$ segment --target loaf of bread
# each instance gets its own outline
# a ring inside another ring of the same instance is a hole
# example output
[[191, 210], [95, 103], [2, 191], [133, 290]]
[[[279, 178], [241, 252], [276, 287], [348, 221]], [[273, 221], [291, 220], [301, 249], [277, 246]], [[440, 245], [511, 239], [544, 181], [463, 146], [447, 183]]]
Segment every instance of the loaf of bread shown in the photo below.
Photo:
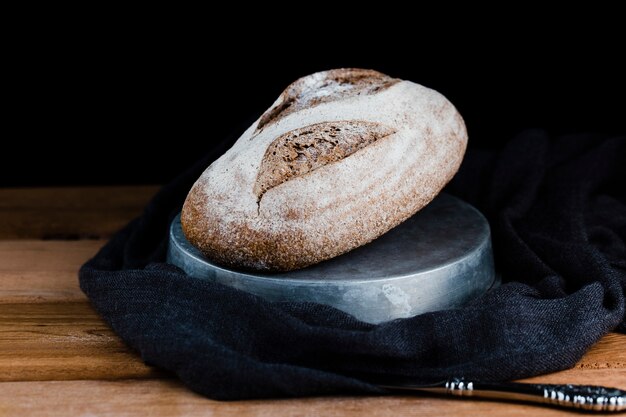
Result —
[[184, 233], [189, 241], [215, 263], [239, 269], [286, 271], [308, 266], [344, 253], [371, 241], [407, 219], [431, 201], [458, 170], [468, 138], [463, 120], [452, 104], [440, 93], [411, 82], [395, 79], [375, 71], [359, 69], [338, 69], [316, 73], [302, 78], [289, 86], [276, 101], [239, 139], [226, 153], [206, 169], [190, 191], [183, 208], [181, 218]]

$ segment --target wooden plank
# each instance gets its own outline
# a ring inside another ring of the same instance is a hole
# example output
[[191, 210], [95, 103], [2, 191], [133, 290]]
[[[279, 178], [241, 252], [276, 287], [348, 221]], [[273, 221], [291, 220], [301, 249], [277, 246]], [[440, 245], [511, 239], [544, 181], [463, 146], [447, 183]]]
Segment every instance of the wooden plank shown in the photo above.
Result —
[[[10, 382], [0, 383], [0, 415], [75, 416], [222, 416], [226, 417], [253, 416], [329, 416], [360, 417], [364, 415], [372, 415], [384, 417], [411, 416], [515, 416], [519, 417], [538, 416], [572, 416], [571, 412], [538, 406], [495, 402], [422, 396], [357, 397], [329, 397], [282, 400], [222, 402], [207, 399], [186, 389], [177, 380], [146, 380], [142, 381], [84, 381]], [[613, 380], [612, 371], [604, 369], [588, 370], [589, 380], [607, 384]], [[623, 389], [626, 382], [622, 380]]]
[[591, 348], [589, 352], [579, 361], [575, 368], [580, 370], [595, 369], [615, 369], [626, 370], [626, 334], [613, 333], [609, 333]]
[[[519, 382], [560, 384], [602, 385], [609, 387], [615, 387], [626, 390], [626, 367], [622, 363], [620, 367], [612, 366], [605, 368], [586, 368], [583, 366], [589, 362], [585, 357], [573, 368], [562, 371], [519, 380]], [[619, 346], [612, 346], [612, 350], [616, 350], [620, 348]], [[613, 359], [605, 358], [610, 364]], [[621, 345], [622, 350], [625, 345]]]
[[[98, 316], [87, 302], [65, 303], [0, 304], [0, 381], [100, 379], [141, 378], [154, 376], [156, 371], [144, 364], [138, 356], [128, 349]], [[608, 371], [604, 375], [612, 377], [626, 385], [626, 334], [610, 334], [600, 341], [579, 363], [575, 368], [564, 372], [540, 377], [543, 381], [579, 383], [600, 370]]]
[[[78, 267], [102, 245], [102, 241], [19, 241], [0, 241], [0, 339], [0, 380], [111, 379], [126, 377], [146, 377], [151, 371], [133, 353], [128, 351], [88, 305], [78, 286], [77, 275]], [[580, 370], [595, 369], [611, 369], [622, 372], [626, 369], [626, 335], [610, 334], [594, 347], [577, 366]]]
[[138, 356], [125, 346], [122, 342], [94, 311], [87, 302], [65, 303], [0, 304], [0, 381], [43, 380], [98, 379], [144, 378], [160, 375], [155, 369], [144, 364]]
[[[129, 350], [88, 305], [78, 287], [76, 271], [104, 242], [91, 240], [75, 242], [39, 241], [0, 241], [0, 381], [0, 410], [0, 415], [202, 415], [327, 415], [358, 416], [362, 414], [423, 416], [440, 415], [571, 415], [560, 411], [529, 406], [423, 397], [316, 398], [274, 401], [218, 402], [205, 399], [187, 390], [177, 380], [163, 379], [165, 375], [145, 365], [135, 353]], [[158, 187], [101, 187], [97, 188], [0, 189], [0, 239], [17, 238], [71, 239], [107, 237], [139, 213]], [[600, 384], [626, 388], [626, 335], [610, 334], [594, 347], [573, 369], [529, 379], [534, 382]]]
[[0, 240], [0, 303], [50, 302], [69, 301], [85, 301], [86, 298], [79, 288], [77, 272], [80, 266], [97, 252], [104, 242], [100, 240], [66, 241], [14, 240], [8, 241]]
[[120, 228], [133, 218], [140, 214], [143, 208], [160, 187], [154, 186], [121, 186], [119, 187], [76, 187], [0, 189], [0, 239], [40, 238], [45, 239], [61, 239], [98, 238], [107, 237]]

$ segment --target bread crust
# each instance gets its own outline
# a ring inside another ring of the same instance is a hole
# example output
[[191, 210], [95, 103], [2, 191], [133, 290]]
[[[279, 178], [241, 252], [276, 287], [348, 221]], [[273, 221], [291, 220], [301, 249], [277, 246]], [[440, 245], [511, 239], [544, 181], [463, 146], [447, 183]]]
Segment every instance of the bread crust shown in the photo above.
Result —
[[463, 120], [452, 104], [439, 93], [414, 83], [395, 79], [371, 70], [339, 69], [309, 75], [290, 85], [269, 110], [256, 121], [226, 153], [207, 168], [189, 192], [181, 216], [183, 230], [188, 240], [214, 262], [239, 269], [286, 271], [305, 267], [339, 255], [369, 242], [409, 218], [433, 199], [457, 171], [466, 148], [467, 134]]

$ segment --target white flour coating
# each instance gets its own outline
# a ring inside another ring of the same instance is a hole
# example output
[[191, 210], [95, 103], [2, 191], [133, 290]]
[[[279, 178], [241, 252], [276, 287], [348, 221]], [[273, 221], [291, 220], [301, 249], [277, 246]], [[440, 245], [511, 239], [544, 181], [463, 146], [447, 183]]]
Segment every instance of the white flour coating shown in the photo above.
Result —
[[[253, 227], [268, 227], [278, 232], [296, 227], [302, 229], [307, 233], [313, 232], [325, 214], [337, 215], [322, 209], [339, 199], [346, 202], [342, 211], [349, 213], [364, 200], [362, 196], [371, 185], [385, 183], [391, 190], [396, 191], [391, 185], [401, 181], [409, 170], [425, 171], [435, 158], [421, 160], [415, 157], [421, 154], [423, 143], [419, 135], [411, 134], [417, 128], [429, 125], [429, 121], [421, 110], [426, 102], [441, 102], [442, 107], [445, 100], [441, 95], [411, 82], [403, 81], [376, 95], [351, 98], [344, 101], [328, 103], [292, 114], [265, 129], [253, 138], [254, 129], [248, 129], [233, 147], [215, 162], [199, 179], [207, 195], [218, 193], [227, 198], [222, 204], [213, 207], [225, 225], [233, 221], [239, 222], [244, 215]], [[257, 209], [253, 185], [266, 149], [275, 138], [291, 130], [315, 123], [341, 120], [363, 120], [381, 122], [397, 129], [397, 133], [384, 141], [368, 146], [338, 163], [334, 163], [318, 169], [302, 177], [292, 179], [268, 191], [262, 200], [260, 214]], [[302, 209], [311, 213], [309, 221], [299, 219], [291, 221], [280, 216], [288, 208]], [[411, 93], [422, 100], [407, 100], [402, 97]], [[433, 124], [432, 129], [437, 131], [437, 124]], [[450, 118], [455, 115], [450, 111]]]
[[[224, 247], [236, 249], [248, 243], [245, 234], [258, 232], [271, 240], [289, 245], [288, 235], [297, 236], [297, 245], [305, 261], [320, 256], [324, 258], [340, 254], [342, 245], [352, 248], [368, 242], [401, 222], [432, 200], [459, 167], [467, 139], [464, 123], [456, 110], [440, 93], [408, 81], [401, 81], [375, 94], [354, 96], [295, 111], [255, 132], [258, 121], [246, 131], [232, 148], [210, 166], [198, 180], [194, 188], [205, 197], [206, 204], [201, 213], [206, 221], [197, 224], [210, 224], [211, 232], [226, 240]], [[381, 123], [397, 131], [340, 160], [318, 168], [267, 190], [258, 204], [254, 186], [266, 149], [278, 137], [292, 130], [317, 123], [356, 120]], [[273, 263], [274, 254], [266, 254], [267, 259], [247, 260], [247, 267], [263, 268]], [[318, 95], [337, 93], [318, 91]]]

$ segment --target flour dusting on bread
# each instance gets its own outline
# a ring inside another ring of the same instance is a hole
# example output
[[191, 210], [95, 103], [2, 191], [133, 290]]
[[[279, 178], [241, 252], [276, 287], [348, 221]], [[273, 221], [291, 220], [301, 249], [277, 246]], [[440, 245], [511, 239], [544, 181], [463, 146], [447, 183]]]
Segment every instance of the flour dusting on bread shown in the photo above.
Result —
[[235, 268], [282, 271], [304, 267], [341, 254], [369, 242], [404, 221], [432, 200], [457, 171], [466, 147], [467, 135], [463, 120], [452, 104], [439, 93], [411, 82], [395, 79], [371, 70], [339, 69], [309, 75], [293, 83], [267, 112], [244, 133], [234, 146], [208, 168], [192, 188], [183, 207], [182, 218], [183, 229], [189, 241], [215, 262]]
[[378, 92], [400, 81], [376, 71], [361, 69], [339, 69], [320, 72], [301, 78], [286, 88], [275, 105], [262, 115], [257, 126], [258, 131], [267, 125], [289, 114], [305, 108], [310, 108], [322, 103], [326, 103], [360, 95], [366, 95]]

